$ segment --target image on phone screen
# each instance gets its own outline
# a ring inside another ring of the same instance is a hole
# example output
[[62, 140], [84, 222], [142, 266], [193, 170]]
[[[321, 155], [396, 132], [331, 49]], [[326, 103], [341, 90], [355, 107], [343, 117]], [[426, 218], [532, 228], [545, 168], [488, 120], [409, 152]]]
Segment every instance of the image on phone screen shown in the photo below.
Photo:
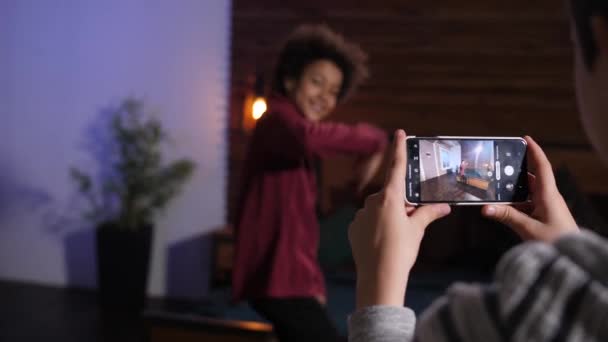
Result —
[[409, 137], [407, 141], [408, 157], [408, 166], [406, 177], [406, 199], [412, 203], [439, 203], [470, 204], [494, 202], [512, 203], [525, 201], [528, 196], [528, 190], [526, 158], [527, 143], [522, 138], [440, 137]]

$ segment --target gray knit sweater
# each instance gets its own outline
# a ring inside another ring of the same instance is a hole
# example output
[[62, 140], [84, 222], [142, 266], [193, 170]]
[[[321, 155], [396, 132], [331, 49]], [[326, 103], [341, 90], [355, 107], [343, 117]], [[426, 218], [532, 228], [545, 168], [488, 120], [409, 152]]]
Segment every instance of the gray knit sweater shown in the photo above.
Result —
[[497, 268], [493, 284], [487, 287], [477, 285], [457, 284], [452, 286], [443, 297], [435, 301], [421, 316], [418, 323], [412, 310], [404, 307], [375, 306], [359, 310], [349, 317], [349, 341], [503, 341], [608, 341], [608, 242], [587, 230], [577, 234], [572, 234], [562, 238], [552, 245], [538, 242], [525, 243], [509, 251], [501, 260]]

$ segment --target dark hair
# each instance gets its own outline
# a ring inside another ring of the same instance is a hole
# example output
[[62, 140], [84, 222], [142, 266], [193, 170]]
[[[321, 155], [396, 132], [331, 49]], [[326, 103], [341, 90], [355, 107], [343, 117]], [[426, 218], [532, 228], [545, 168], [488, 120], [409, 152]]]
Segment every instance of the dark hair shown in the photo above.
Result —
[[591, 25], [591, 18], [594, 16], [601, 15], [608, 21], [608, 0], [569, 0], [569, 5], [576, 32], [580, 45], [585, 64], [588, 69], [592, 69], [593, 66], [598, 56], [598, 49]]
[[299, 80], [304, 69], [313, 62], [323, 59], [331, 60], [343, 72], [343, 81], [338, 96], [338, 100], [342, 100], [353, 92], [355, 88], [367, 78], [368, 72], [366, 64], [367, 56], [358, 45], [347, 42], [343, 37], [324, 25], [303, 25], [296, 28], [289, 36], [280, 52], [274, 73], [272, 88], [273, 92], [286, 96], [288, 95], [283, 82], [287, 79]]

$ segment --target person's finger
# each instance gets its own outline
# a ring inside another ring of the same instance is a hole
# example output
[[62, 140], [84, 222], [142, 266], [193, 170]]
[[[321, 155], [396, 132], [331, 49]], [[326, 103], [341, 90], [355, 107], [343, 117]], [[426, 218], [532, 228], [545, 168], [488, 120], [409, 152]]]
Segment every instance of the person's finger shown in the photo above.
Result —
[[532, 218], [511, 206], [507, 205], [487, 205], [482, 208], [482, 215], [496, 221], [501, 222], [517, 232], [520, 236], [525, 237], [530, 235], [530, 231], [536, 225], [536, 221]]
[[533, 194], [536, 190], [536, 176], [533, 174], [529, 172], [528, 173], [528, 190], [529, 194]]
[[451, 212], [451, 207], [447, 204], [436, 204], [430, 205], [422, 206], [416, 209], [410, 217], [411, 220], [415, 222], [416, 225], [421, 226], [425, 228], [431, 223], [436, 220], [447, 215]]
[[406, 157], [407, 159], [405, 143], [406, 133], [400, 129], [395, 132], [395, 137], [391, 152], [391, 162], [387, 171], [385, 182], [384, 191], [391, 194], [398, 195], [402, 197], [405, 192], [406, 164]]
[[405, 206], [406, 210], [406, 213], [409, 217], [416, 209], [416, 207], [407, 205]]
[[530, 136], [526, 136], [525, 139], [528, 145], [528, 161], [529, 169], [535, 174], [536, 178], [535, 186], [541, 189], [548, 189], [556, 186], [553, 172], [551, 164], [543, 150]]
[[534, 201], [535, 197], [535, 193], [536, 195], [538, 193], [537, 186], [536, 176], [529, 172], [528, 173], [528, 178], [527, 176], [528, 182], [528, 195], [527, 200], [530, 201]]
[[358, 209], [356, 213], [354, 218], [349, 225], [347, 235], [348, 235], [348, 239], [352, 244], [352, 236], [355, 222], [359, 221], [363, 221], [366, 214], [366, 213], [365, 209]]
[[363, 206], [364, 209], [372, 207], [372, 208], [375, 207], [377, 201], [380, 196], [380, 193], [375, 193], [366, 197], [364, 201]]
[[522, 202], [524, 203], [513, 204], [513, 207], [523, 213], [527, 215], [529, 215], [533, 212], [534, 208], [534, 206], [532, 202]]

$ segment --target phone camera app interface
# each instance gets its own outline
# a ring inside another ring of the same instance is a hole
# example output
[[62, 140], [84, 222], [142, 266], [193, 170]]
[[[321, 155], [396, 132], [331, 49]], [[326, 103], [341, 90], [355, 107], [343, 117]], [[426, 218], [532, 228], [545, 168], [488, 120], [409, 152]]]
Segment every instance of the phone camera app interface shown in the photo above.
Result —
[[409, 162], [407, 173], [408, 189], [408, 197], [414, 201], [429, 202], [503, 202], [524, 201], [527, 196], [527, 176], [525, 154], [526, 146], [523, 141], [516, 139], [488, 140], [452, 139], [419, 139], [408, 144]]

